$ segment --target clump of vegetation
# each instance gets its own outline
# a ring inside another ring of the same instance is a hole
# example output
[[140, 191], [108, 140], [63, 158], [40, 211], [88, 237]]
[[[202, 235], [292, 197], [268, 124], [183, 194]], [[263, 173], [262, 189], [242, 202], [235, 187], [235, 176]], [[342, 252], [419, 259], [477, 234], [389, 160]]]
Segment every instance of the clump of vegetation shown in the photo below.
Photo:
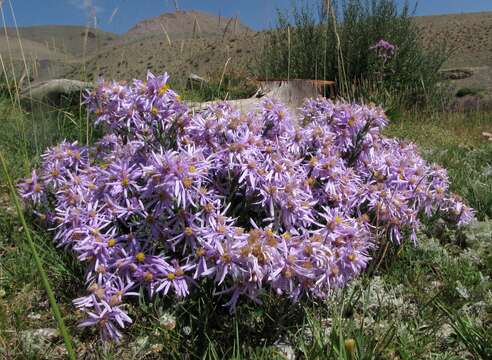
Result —
[[[269, 78], [298, 78], [336, 80], [341, 95], [346, 98], [363, 98], [368, 87], [360, 84], [370, 82], [381, 92], [398, 93], [400, 104], [407, 107], [429, 103], [443, 91], [438, 85], [438, 70], [447, 58], [447, 52], [443, 46], [437, 45], [434, 49], [424, 50], [418, 39], [418, 30], [412, 20], [408, 2], [400, 8], [395, 0], [375, 0], [370, 2], [359, 0], [343, 1], [337, 2], [305, 2], [301, 5], [294, 6], [292, 12], [278, 12], [277, 28], [269, 33], [267, 42], [258, 63], [257, 72], [259, 76]], [[392, 55], [383, 59], [373, 46], [383, 39], [394, 47]]]
[[473, 210], [448, 191], [449, 185], [445, 169], [428, 165], [418, 154], [414, 146], [385, 138], [380, 133], [389, 121], [380, 108], [320, 99], [307, 100], [302, 109], [305, 126], [299, 129], [283, 104], [271, 99], [263, 100], [259, 113], [241, 114], [223, 102], [192, 116], [176, 93], [169, 88], [167, 75], [155, 77], [150, 72], [145, 82], [137, 80], [127, 87], [116, 82], [101, 84], [87, 100], [90, 110], [96, 113], [96, 123], [105, 126], [107, 134], [92, 147], [63, 142], [44, 153], [41, 169], [19, 184], [19, 192], [31, 208], [57, 230], [55, 238], [59, 245], [72, 250], [87, 267], [88, 294], [74, 301], [75, 306], [88, 314], [81, 326], [97, 326], [103, 338], [118, 340], [126, 323], [132, 323], [125, 305], [127, 297], [175, 294], [178, 299], [188, 297], [196, 281], [212, 281], [214, 292], [231, 294], [226, 306], [233, 312], [240, 297], [245, 296], [258, 303], [266, 288], [297, 301], [306, 296], [324, 300], [360, 273], [369, 264], [371, 250], [383, 241], [399, 244], [408, 237], [416, 243], [421, 218], [434, 216], [452, 224], [463, 225], [474, 219]]

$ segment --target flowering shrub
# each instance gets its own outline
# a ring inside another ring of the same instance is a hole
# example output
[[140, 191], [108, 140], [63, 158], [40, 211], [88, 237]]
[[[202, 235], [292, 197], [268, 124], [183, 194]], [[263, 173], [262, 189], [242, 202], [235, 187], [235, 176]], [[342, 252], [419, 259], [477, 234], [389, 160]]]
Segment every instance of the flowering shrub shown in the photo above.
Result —
[[240, 295], [244, 295], [259, 303], [259, 292], [266, 287], [297, 300], [302, 296], [325, 298], [363, 270], [370, 259], [370, 251], [383, 236], [398, 244], [407, 235], [415, 242], [420, 218], [438, 212], [457, 224], [469, 223], [474, 213], [449, 191], [446, 171], [436, 166], [430, 166], [417, 154], [415, 146], [384, 137], [380, 132], [388, 120], [380, 108], [320, 99], [307, 100], [298, 118], [294, 118], [281, 103], [271, 99], [262, 100], [256, 113], [242, 114], [225, 103], [214, 105], [199, 113], [191, 113], [167, 83], [167, 75], [156, 77], [149, 73], [147, 81], [135, 80], [131, 85], [103, 82], [87, 98], [88, 109], [96, 115], [95, 123], [105, 127], [108, 133], [92, 147], [64, 142], [48, 150], [43, 156], [42, 168], [18, 185], [22, 197], [53, 226], [57, 245], [75, 253], [86, 266], [87, 295], [73, 301], [76, 307], [88, 313], [81, 326], [97, 325], [104, 338], [120, 339], [120, 329], [132, 321], [125, 311], [124, 298], [139, 295], [143, 289], [148, 296], [172, 294], [180, 298], [188, 296], [191, 287], [204, 278], [212, 278], [218, 293], [231, 295], [227, 304], [233, 311]]

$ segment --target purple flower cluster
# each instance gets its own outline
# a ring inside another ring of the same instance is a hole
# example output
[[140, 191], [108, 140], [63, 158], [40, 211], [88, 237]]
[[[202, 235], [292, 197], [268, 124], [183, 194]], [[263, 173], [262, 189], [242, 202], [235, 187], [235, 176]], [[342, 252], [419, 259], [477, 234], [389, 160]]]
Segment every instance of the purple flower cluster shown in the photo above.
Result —
[[374, 50], [379, 58], [386, 62], [394, 57], [396, 53], [396, 46], [387, 41], [383, 39], [380, 39], [377, 43], [373, 45], [368, 49], [373, 50]]
[[458, 224], [468, 223], [474, 212], [448, 191], [447, 172], [437, 166], [430, 166], [418, 155], [415, 146], [384, 137], [380, 132], [388, 120], [380, 108], [320, 99], [307, 100], [298, 117], [293, 117], [284, 105], [272, 99], [260, 101], [257, 111], [245, 114], [224, 103], [213, 105], [199, 113], [191, 113], [167, 84], [167, 75], [156, 77], [149, 73], [147, 80], [128, 84], [102, 82], [86, 101], [98, 124], [104, 125], [108, 133], [92, 147], [65, 142], [45, 152], [41, 169], [18, 185], [21, 196], [54, 228], [56, 244], [75, 253], [86, 266], [87, 295], [73, 301], [76, 307], [88, 314], [82, 326], [96, 325], [104, 338], [119, 339], [121, 328], [132, 321], [125, 310], [125, 298], [145, 293], [149, 296], [172, 294], [179, 298], [188, 297], [191, 287], [205, 277], [215, 282], [217, 293], [230, 295], [227, 304], [233, 311], [240, 296], [244, 295], [258, 303], [261, 289], [267, 288], [296, 300], [303, 296], [326, 298], [333, 289], [341, 287], [365, 268], [370, 258], [369, 254], [383, 235], [398, 244], [408, 235], [415, 241], [421, 218], [439, 212]]

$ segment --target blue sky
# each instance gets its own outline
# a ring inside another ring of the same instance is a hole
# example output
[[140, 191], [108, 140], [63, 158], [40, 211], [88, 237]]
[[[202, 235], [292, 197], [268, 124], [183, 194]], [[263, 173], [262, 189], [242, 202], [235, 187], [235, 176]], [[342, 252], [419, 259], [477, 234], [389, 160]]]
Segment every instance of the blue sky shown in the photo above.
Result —
[[[287, 8], [292, 4], [292, 0], [3, 0], [3, 8], [9, 26], [13, 24], [9, 3], [13, 5], [14, 13], [16, 17], [18, 26], [23, 26], [47, 24], [72, 24], [83, 25], [94, 22], [94, 14], [97, 21], [97, 27], [107, 31], [122, 33], [139, 21], [149, 17], [155, 16], [163, 12], [173, 10], [176, 1], [181, 10], [195, 9], [230, 17], [238, 14], [244, 23], [255, 29], [264, 29], [274, 22], [276, 7]], [[450, 13], [486, 11], [492, 11], [492, 0], [420, 0], [417, 9], [417, 15], [430, 15]], [[412, 4], [416, 0], [411, 0]]]

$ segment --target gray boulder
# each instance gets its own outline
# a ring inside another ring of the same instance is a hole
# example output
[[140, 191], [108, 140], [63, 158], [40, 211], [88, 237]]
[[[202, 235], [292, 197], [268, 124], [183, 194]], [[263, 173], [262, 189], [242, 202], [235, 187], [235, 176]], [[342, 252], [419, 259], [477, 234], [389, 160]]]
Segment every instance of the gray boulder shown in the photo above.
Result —
[[76, 101], [80, 101], [80, 96], [85, 90], [94, 88], [93, 83], [69, 79], [55, 79], [51, 80], [33, 83], [21, 92], [21, 96], [22, 102], [28, 106], [38, 104], [59, 105], [66, 99]]

